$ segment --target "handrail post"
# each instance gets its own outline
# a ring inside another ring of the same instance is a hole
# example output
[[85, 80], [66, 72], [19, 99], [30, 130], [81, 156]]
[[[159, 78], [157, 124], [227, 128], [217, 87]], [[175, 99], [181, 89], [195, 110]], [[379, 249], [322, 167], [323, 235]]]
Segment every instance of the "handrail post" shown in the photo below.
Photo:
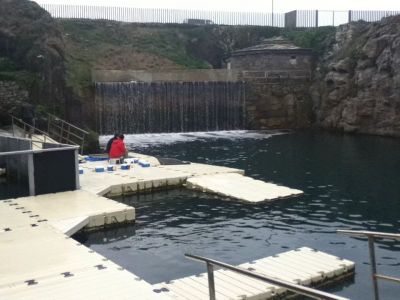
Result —
[[15, 132], [14, 127], [15, 123], [14, 125], [14, 116], [11, 116], [12, 120], [12, 130], [13, 136], [15, 136]]
[[377, 278], [376, 276], [377, 272], [376, 261], [375, 256], [374, 237], [370, 235], [368, 235], [368, 241], [370, 258], [371, 266], [372, 278], [375, 300], [379, 300], [379, 294]]
[[211, 263], [207, 262], [206, 261], [208, 277], [209, 295], [209, 299], [212, 300], [216, 300], [215, 289], [214, 275], [213, 270], [213, 266]]
[[81, 147], [81, 155], [83, 155], [84, 147], [85, 139], [83, 135], [83, 137]]
[[48, 128], [47, 132], [50, 136], [50, 128], [51, 116], [52, 115], [48, 114]]

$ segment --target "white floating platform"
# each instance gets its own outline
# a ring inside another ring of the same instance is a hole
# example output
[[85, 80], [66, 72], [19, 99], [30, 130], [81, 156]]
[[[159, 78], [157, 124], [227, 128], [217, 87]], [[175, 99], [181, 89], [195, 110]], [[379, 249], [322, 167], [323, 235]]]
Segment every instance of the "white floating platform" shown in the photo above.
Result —
[[[107, 169], [107, 161], [90, 162], [84, 163], [79, 166], [85, 171], [80, 177], [82, 189], [92, 193], [109, 197], [115, 197], [133, 194], [138, 192], [149, 191], [167, 187], [180, 186], [186, 185], [186, 187], [196, 189], [200, 191], [217, 194], [237, 199], [242, 201], [255, 203], [300, 195], [302, 191], [257, 180], [244, 176], [244, 171], [239, 169], [195, 163], [176, 165], [159, 165], [157, 158], [146, 156], [141, 156], [146, 160], [151, 162], [151, 167], [144, 168], [136, 164], [132, 164], [129, 170], [121, 170], [117, 164], [117, 171], [95, 173], [96, 167], [101, 167]], [[130, 153], [131, 156], [139, 157], [141, 155], [134, 153]]]
[[49, 223], [62, 232], [71, 235], [82, 228], [84, 226], [88, 228], [95, 227], [117, 223], [132, 222], [135, 220], [135, 209], [127, 205], [81, 190], [27, 197], [0, 201], [0, 217], [5, 216], [0, 221], [1, 227], [14, 229], [14, 227], [45, 223]]
[[204, 192], [215, 193], [219, 195], [235, 198], [243, 201], [255, 203], [264, 201], [268, 201], [295, 196], [303, 194], [302, 190], [293, 189], [278, 185], [257, 180], [239, 174], [231, 173], [226, 174], [220, 174], [203, 176], [188, 178], [186, 184], [188, 188], [199, 190]]
[[[353, 275], [355, 266], [354, 262], [308, 248], [303, 247], [298, 249], [287, 252], [240, 265], [238, 267], [263, 275], [270, 276], [294, 283], [309, 286], [317, 286], [323, 284], [330, 283]], [[286, 296], [288, 293], [286, 289], [254, 279], [248, 277], [229, 270], [221, 269], [214, 272], [216, 296], [217, 300], [228, 299], [272, 299]], [[196, 276], [191, 276], [164, 283], [153, 285], [154, 290], [162, 294], [167, 295], [176, 300], [209, 300], [208, 281], [207, 272]]]
[[155, 299], [171, 299], [166, 295], [160, 295], [154, 292], [150, 284], [74, 240], [60, 233], [45, 223], [34, 227], [22, 227], [0, 233], [0, 260], [4, 263], [0, 264], [0, 299], [130, 299], [142, 299], [146, 300]]

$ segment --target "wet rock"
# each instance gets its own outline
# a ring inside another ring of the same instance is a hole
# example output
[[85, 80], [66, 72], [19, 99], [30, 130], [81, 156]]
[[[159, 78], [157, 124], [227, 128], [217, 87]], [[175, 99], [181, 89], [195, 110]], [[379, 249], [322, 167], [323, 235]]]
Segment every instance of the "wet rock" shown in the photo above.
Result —
[[311, 90], [317, 125], [323, 128], [336, 129], [344, 131], [393, 136], [400, 136], [400, 16], [385, 18], [382, 22], [374, 23], [356, 22], [339, 27], [331, 50], [319, 61], [319, 65], [316, 69], [316, 77], [320, 79], [312, 85]]

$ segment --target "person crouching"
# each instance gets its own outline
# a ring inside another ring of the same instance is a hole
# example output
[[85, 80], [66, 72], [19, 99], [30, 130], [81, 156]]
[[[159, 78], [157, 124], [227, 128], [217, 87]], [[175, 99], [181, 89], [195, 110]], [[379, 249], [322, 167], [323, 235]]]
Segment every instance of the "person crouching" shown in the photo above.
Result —
[[121, 134], [112, 142], [109, 154], [110, 160], [112, 163], [115, 159], [115, 164], [122, 163], [123, 163], [123, 159], [127, 157], [128, 153], [128, 152], [124, 143], [124, 135]]

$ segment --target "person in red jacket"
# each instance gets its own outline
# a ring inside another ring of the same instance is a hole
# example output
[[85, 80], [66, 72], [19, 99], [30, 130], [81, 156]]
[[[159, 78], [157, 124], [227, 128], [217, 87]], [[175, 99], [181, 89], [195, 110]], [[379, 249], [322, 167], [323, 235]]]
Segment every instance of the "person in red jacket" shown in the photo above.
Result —
[[120, 159], [126, 157], [127, 157], [128, 152], [125, 146], [124, 141], [124, 135], [121, 134], [112, 142], [110, 151], [109, 153], [110, 159]]

